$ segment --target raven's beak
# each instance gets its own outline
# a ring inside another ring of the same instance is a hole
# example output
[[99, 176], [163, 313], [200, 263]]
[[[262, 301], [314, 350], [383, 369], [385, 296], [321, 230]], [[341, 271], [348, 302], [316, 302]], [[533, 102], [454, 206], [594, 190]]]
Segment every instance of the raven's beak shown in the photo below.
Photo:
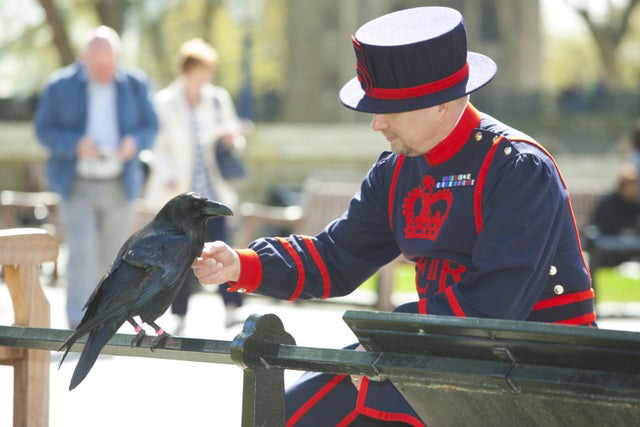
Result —
[[208, 200], [205, 205], [201, 210], [201, 214], [204, 216], [233, 216], [233, 212], [230, 208], [223, 204]]

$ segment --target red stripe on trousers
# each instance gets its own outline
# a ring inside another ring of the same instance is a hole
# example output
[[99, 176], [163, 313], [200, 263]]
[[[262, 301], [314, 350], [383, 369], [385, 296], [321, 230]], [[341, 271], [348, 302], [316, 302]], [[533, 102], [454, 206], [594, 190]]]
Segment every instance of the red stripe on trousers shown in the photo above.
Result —
[[308, 411], [324, 397], [344, 379], [347, 375], [338, 375], [333, 378], [319, 390], [292, 415], [286, 423], [286, 427], [293, 427]]

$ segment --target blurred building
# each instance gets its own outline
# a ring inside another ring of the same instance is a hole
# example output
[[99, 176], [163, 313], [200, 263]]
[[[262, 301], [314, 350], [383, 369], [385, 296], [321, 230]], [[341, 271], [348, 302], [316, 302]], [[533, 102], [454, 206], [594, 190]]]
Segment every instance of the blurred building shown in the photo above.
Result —
[[[378, 16], [400, 9], [422, 6], [449, 6], [460, 10], [465, 17], [468, 33], [469, 49], [486, 54], [498, 62], [499, 72], [490, 89], [503, 93], [516, 89], [522, 91], [539, 90], [541, 82], [541, 39], [539, 1], [535, 0], [420, 0], [288, 0], [287, 14], [289, 50], [287, 91], [284, 95], [284, 108], [282, 120], [290, 122], [323, 122], [356, 120], [356, 113], [340, 106], [337, 95], [342, 84], [354, 76], [355, 58], [349, 36], [362, 24]], [[482, 89], [473, 98], [482, 98]]]

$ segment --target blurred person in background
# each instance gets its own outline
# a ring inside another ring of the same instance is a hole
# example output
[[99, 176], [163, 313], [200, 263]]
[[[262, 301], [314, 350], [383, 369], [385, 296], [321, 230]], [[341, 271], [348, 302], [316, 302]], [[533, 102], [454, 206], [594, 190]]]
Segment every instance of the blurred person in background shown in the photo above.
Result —
[[69, 252], [67, 271], [67, 311], [69, 326], [74, 329], [80, 322], [84, 305], [131, 231], [133, 220], [133, 202], [139, 196], [143, 182], [143, 171], [137, 153], [152, 146], [158, 127], [157, 119], [149, 94], [147, 79], [140, 71], [126, 71], [118, 65], [122, 44], [117, 33], [109, 27], [101, 26], [91, 32], [83, 48], [78, 62], [55, 72], [41, 96], [37, 108], [34, 121], [37, 138], [50, 152], [47, 167], [47, 176], [50, 189], [62, 196], [60, 208], [61, 219]]
[[615, 189], [601, 199], [596, 208], [591, 223], [597, 227], [599, 232], [606, 235], [637, 234], [640, 229], [640, 204], [638, 200], [639, 187], [638, 182], [638, 172], [637, 167], [633, 164], [629, 163], [622, 166], [619, 172]]
[[[215, 155], [216, 148], [241, 152], [244, 148], [246, 141], [230, 95], [226, 89], [212, 84], [218, 64], [218, 53], [213, 47], [198, 37], [184, 42], [179, 50], [178, 63], [180, 73], [176, 80], [156, 95], [156, 104], [160, 125], [157, 141], [154, 151], [154, 166], [150, 175], [146, 195], [152, 202], [161, 205], [177, 194], [188, 191], [195, 191], [211, 199], [219, 201], [233, 208], [237, 205], [238, 196], [229, 182], [224, 179]], [[190, 274], [172, 304], [172, 313], [180, 317], [176, 333], [182, 332], [187, 311], [189, 296], [195, 286], [200, 286], [194, 275]], [[240, 294], [227, 292], [227, 287], [223, 285], [218, 290], [225, 305], [225, 326], [229, 327], [238, 322], [236, 309], [242, 305], [242, 298]], [[229, 240], [229, 229], [227, 219], [223, 217], [208, 220], [206, 241]]]
[[638, 198], [640, 187], [638, 180], [638, 169], [633, 163], [624, 164], [618, 174], [616, 188], [608, 194], [604, 195], [597, 205], [590, 223], [584, 230], [584, 234], [586, 241], [585, 249], [589, 252], [589, 266], [593, 276], [593, 286], [596, 287], [595, 273], [601, 267], [614, 267], [638, 257], [640, 253], [638, 246], [640, 242], [637, 238], [631, 237], [640, 235], [640, 205]]

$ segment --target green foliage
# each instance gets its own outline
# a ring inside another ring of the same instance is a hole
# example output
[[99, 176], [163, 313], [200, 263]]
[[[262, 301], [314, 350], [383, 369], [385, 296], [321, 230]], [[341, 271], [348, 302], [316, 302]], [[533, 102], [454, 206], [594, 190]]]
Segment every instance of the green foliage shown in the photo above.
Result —
[[[221, 53], [221, 62], [216, 79], [217, 83], [225, 86], [234, 94], [238, 91], [241, 83], [241, 61], [243, 29], [231, 20], [221, 0], [200, 0], [196, 1], [176, 0], [142, 0], [138, 1], [119, 1], [108, 6], [121, 9], [117, 12], [125, 15], [122, 36], [124, 48], [123, 61], [125, 65], [139, 67], [149, 75], [158, 90], [176, 77], [176, 59], [178, 48], [185, 40], [195, 37], [200, 37], [214, 45]], [[17, 93], [32, 93], [41, 89], [52, 72], [61, 66], [60, 59], [52, 39], [52, 33], [41, 5], [37, 0], [25, 0], [18, 2], [3, 2], [0, 11], [0, 68], [4, 80], [0, 84], [0, 97]], [[281, 88], [285, 83], [287, 46], [285, 22], [286, 18], [286, 0], [269, 0], [264, 16], [252, 31], [254, 38], [252, 61], [254, 82], [254, 91], [257, 95], [274, 88]], [[77, 51], [87, 31], [101, 23], [95, 1], [79, 0], [53, 0], [69, 35], [73, 49]]]
[[[587, 90], [598, 82], [604, 79], [606, 75], [606, 67], [599, 53], [594, 36], [588, 29], [586, 23], [582, 21], [583, 27], [571, 32], [564, 32], [557, 34], [548, 29], [543, 32], [543, 83], [545, 88], [557, 91], [579, 82], [586, 86]], [[640, 51], [637, 47], [640, 40], [640, 7], [635, 6], [630, 16], [630, 24], [615, 52], [615, 66], [619, 74], [621, 88], [637, 88], [640, 78]], [[606, 3], [600, 1], [600, 13], [593, 15], [597, 25], [603, 25], [602, 34], [608, 34], [614, 31], [614, 26], [608, 27], [606, 19], [618, 19], [622, 13], [622, 7], [627, 5], [624, 1]], [[581, 2], [564, 1], [575, 5]], [[593, 2], [594, 9], [599, 10], [596, 6], [597, 2]], [[580, 16], [574, 9], [575, 17]]]

